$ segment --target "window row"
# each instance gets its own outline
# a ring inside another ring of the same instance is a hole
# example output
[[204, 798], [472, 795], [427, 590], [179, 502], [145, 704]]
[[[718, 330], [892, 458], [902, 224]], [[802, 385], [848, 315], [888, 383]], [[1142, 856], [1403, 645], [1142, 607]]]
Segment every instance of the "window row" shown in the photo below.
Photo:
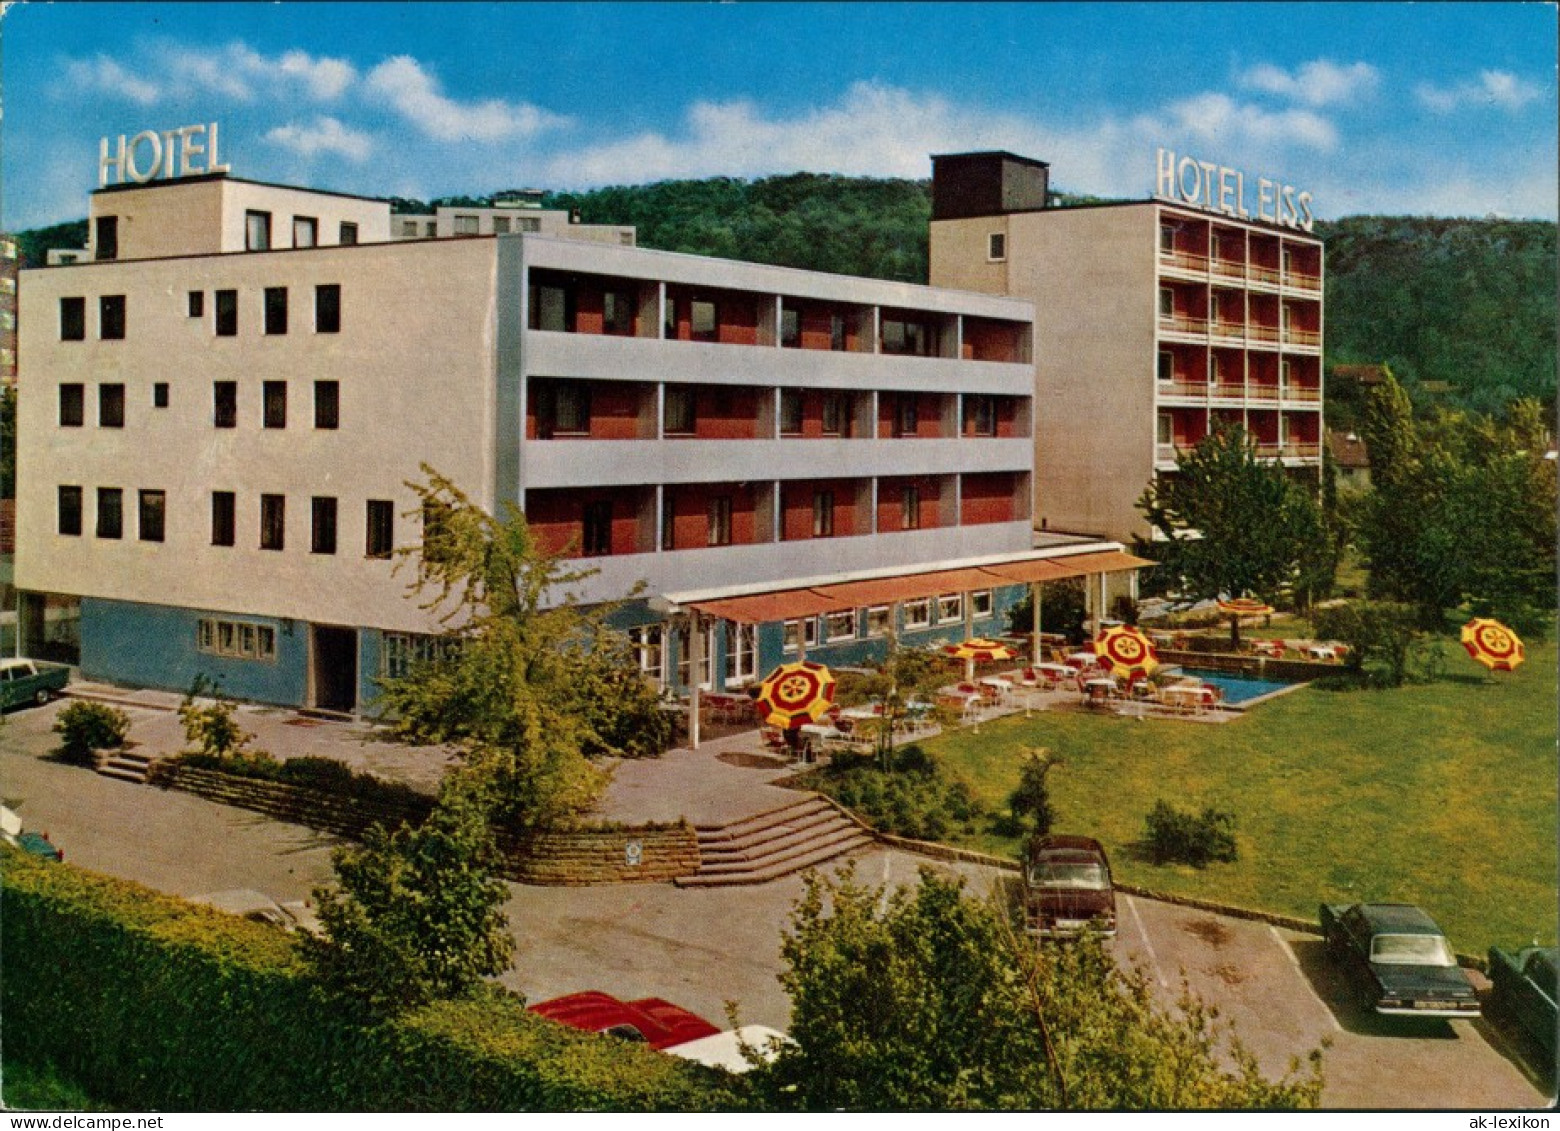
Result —
[[[340, 387], [338, 381], [314, 381], [313, 420], [315, 429], [332, 430], [340, 427]], [[267, 429], [287, 428], [288, 381], [264, 381], [261, 392], [261, 425]], [[100, 383], [98, 389], [98, 427], [124, 428], [126, 393], [124, 383]], [[59, 387], [59, 426], [64, 427], [83, 427], [86, 415], [86, 389], [83, 383], [62, 383]], [[236, 428], [238, 424], [238, 383], [233, 381], [213, 382], [213, 425], [218, 428]], [[169, 408], [170, 390], [168, 382], [154, 382], [152, 386], [152, 408]]]
[[[883, 637], [893, 631], [892, 607], [888, 604], [826, 613], [819, 616], [784, 621], [784, 651], [795, 652], [801, 647], [811, 648], [823, 643], [837, 643], [864, 638], [870, 639]], [[956, 593], [902, 602], [903, 631], [910, 632], [964, 622], [965, 594]], [[994, 609], [992, 590], [982, 590], [968, 593], [972, 621], [992, 618]]]
[[237, 658], [274, 661], [276, 657], [276, 634], [273, 626], [251, 622], [209, 618], [201, 618], [197, 624], [197, 650], [204, 653]]
[[[341, 325], [341, 288], [339, 284], [321, 284], [314, 287], [314, 332], [319, 333], [339, 333]], [[269, 287], [263, 288], [260, 315], [264, 335], [287, 335], [289, 324], [289, 287]], [[126, 295], [105, 295], [99, 297], [98, 337], [103, 340], [123, 340], [126, 335]], [[240, 310], [239, 292], [233, 288], [212, 291], [213, 332], [217, 336], [237, 336]], [[87, 329], [87, 299], [82, 296], [62, 296], [59, 301], [59, 327], [61, 341], [84, 341]], [[205, 318], [207, 306], [205, 290], [187, 291], [187, 313], [190, 318]]]
[[[245, 251], [266, 251], [272, 249], [273, 214], [267, 211], [247, 210], [245, 220]], [[318, 246], [319, 222], [317, 217], [294, 215], [292, 219], [292, 248], [312, 248]], [[356, 222], [341, 221], [338, 230], [338, 244], [343, 245], [356, 245], [358, 241], [358, 226]]]
[[[394, 503], [389, 500], [367, 500], [365, 507], [365, 558], [390, 559], [394, 548]], [[310, 551], [315, 554], [334, 555], [338, 548], [338, 500], [334, 497], [313, 496], [310, 501]], [[259, 549], [275, 551], [285, 550], [287, 532], [286, 495], [260, 494]], [[231, 547], [237, 544], [236, 492], [215, 490], [210, 494], [210, 542], [212, 546]], [[121, 539], [124, 535], [124, 488], [97, 487], [94, 534], [100, 539]], [[164, 542], [166, 525], [166, 491], [143, 489], [138, 491], [138, 537], [140, 541]], [[77, 485], [60, 485], [57, 489], [57, 533], [66, 536], [82, 536], [84, 528], [85, 487]]]
[[[668, 643], [675, 643], [677, 659], [676, 668], [676, 683], [684, 688], [693, 684], [691, 632], [687, 623], [674, 628], [661, 624], [651, 624], [628, 630], [629, 643], [642, 675], [663, 687], [671, 681], [672, 675]], [[733, 688], [751, 683], [758, 678], [756, 625], [728, 623], [726, 627], [726, 642], [723, 686]], [[699, 687], [707, 689], [712, 687], [713, 658], [716, 648], [715, 624], [707, 623], [702, 636], [698, 679]]]

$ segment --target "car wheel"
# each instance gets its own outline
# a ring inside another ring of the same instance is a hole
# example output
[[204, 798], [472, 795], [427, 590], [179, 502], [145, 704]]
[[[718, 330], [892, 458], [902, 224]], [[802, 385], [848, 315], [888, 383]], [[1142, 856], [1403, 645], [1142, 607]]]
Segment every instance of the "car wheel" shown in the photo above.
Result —
[[47, 705], [50, 701], [51, 695], [48, 689], [44, 688], [38, 690], [34, 697], [34, 702], [39, 706]]

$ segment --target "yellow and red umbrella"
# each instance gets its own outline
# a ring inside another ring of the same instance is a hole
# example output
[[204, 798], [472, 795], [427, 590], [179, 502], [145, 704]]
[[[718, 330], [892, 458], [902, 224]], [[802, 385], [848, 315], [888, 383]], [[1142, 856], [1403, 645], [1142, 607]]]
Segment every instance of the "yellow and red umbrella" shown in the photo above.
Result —
[[759, 717], [764, 724], [794, 730], [806, 724], [818, 722], [832, 706], [836, 680], [826, 666], [813, 661], [803, 660], [779, 665], [762, 682], [756, 702]]
[[1473, 618], [1461, 631], [1461, 642], [1472, 658], [1490, 670], [1511, 671], [1525, 660], [1525, 647], [1514, 632], [1496, 620], [1485, 618]]
[[1013, 647], [1001, 641], [987, 638], [971, 638], [959, 643], [944, 645], [944, 651], [955, 658], [966, 660], [966, 680], [973, 679], [974, 665], [979, 662], [1005, 661], [1015, 659], [1019, 653]]
[[1129, 625], [1114, 625], [1105, 629], [1095, 640], [1095, 652], [1102, 662], [1109, 666], [1112, 673], [1124, 677], [1129, 681], [1147, 677], [1158, 667], [1158, 661], [1151, 642], [1139, 629]]

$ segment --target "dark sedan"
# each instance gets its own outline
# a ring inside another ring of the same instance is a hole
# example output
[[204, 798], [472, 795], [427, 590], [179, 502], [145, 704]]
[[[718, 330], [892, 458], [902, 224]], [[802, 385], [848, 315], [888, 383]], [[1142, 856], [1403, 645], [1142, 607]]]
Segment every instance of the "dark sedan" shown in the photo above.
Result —
[[1557, 969], [1560, 965], [1560, 947], [1534, 947], [1521, 948], [1514, 953], [1492, 947], [1489, 952], [1488, 972], [1492, 985], [1489, 1007], [1490, 1013], [1508, 1017], [1535, 1039], [1553, 1062], [1557, 1053], [1557, 1032], [1560, 1028], [1560, 1013], [1557, 1009]]
[[1331, 952], [1346, 965], [1365, 989], [1368, 1002], [1377, 1014], [1439, 1018], [1478, 1017], [1480, 1009], [1475, 989], [1438, 926], [1424, 911], [1407, 904], [1357, 904], [1348, 906], [1322, 904], [1319, 921]]
[[1024, 877], [1027, 930], [1038, 937], [1064, 937], [1092, 930], [1111, 937], [1116, 931], [1116, 909], [1110, 869], [1103, 847], [1093, 838], [1073, 835], [1052, 835], [1033, 838], [1028, 849]]

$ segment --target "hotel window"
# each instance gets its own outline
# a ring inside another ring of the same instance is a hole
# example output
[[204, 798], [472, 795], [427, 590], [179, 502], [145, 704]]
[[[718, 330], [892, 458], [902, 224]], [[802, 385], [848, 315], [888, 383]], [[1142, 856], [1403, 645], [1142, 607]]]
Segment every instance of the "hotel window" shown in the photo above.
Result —
[[989, 619], [993, 614], [993, 592], [989, 590], [983, 590], [970, 593], [972, 619]]
[[927, 328], [920, 323], [894, 319], [883, 319], [882, 324], [882, 352], [886, 353], [919, 356], [926, 356], [928, 348]]
[[941, 595], [937, 600], [938, 623], [946, 623], [963, 620], [963, 595], [959, 594]]
[[803, 398], [800, 390], [790, 389], [782, 389], [780, 396], [780, 433], [785, 434], [800, 434], [803, 428]]
[[812, 533], [813, 537], [831, 537], [834, 533], [834, 502], [833, 491], [816, 491], [813, 496], [813, 514]]
[[800, 331], [800, 324], [799, 311], [794, 308], [784, 307], [781, 312], [781, 345], [787, 347], [794, 347], [799, 345]]
[[213, 491], [211, 497], [211, 542], [213, 546], [229, 547], [234, 546], [236, 541], [235, 494], [229, 491]]
[[246, 212], [245, 228], [246, 238], [245, 251], [268, 251], [271, 246], [271, 213], [251, 210]]
[[425, 225], [425, 234], [427, 238], [435, 238], [437, 235], [437, 222], [433, 220], [428, 220]]
[[866, 634], [868, 638], [876, 638], [888, 635], [892, 627], [891, 606], [884, 605], [871, 607], [865, 610]]
[[1209, 258], [1216, 261], [1221, 259], [1222, 247], [1222, 238], [1220, 233], [1216, 231], [1210, 234], [1209, 249]]
[[824, 614], [825, 640], [830, 643], [853, 639], [857, 636], [857, 616], [855, 609]]
[[916, 436], [919, 428], [919, 397], [914, 394], [900, 394], [895, 397], [893, 433], [895, 437]]
[[1223, 321], [1222, 309], [1223, 305], [1222, 295], [1216, 291], [1209, 295], [1208, 310], [1208, 318], [1210, 323], [1217, 324]]
[[658, 684], [664, 682], [664, 638], [662, 625], [648, 625], [628, 630], [627, 634], [636, 659], [638, 669], [642, 675]]
[[119, 257], [117, 216], [99, 216], [95, 222], [94, 256], [95, 260], [113, 260]]
[[315, 381], [314, 386], [314, 425], [316, 429], [337, 429], [339, 425], [339, 381]]
[[541, 223], [540, 219], [532, 217], [523, 217], [518, 219], [518, 231], [524, 233], [539, 233], [541, 230]]
[[574, 327], [573, 293], [561, 287], [542, 285], [531, 286], [529, 329], [556, 332], [571, 332]]
[[122, 537], [122, 525], [123, 521], [121, 489], [100, 487], [97, 492], [96, 537], [103, 539], [118, 539]]
[[695, 339], [713, 340], [717, 331], [717, 308], [714, 302], [702, 300], [693, 300], [690, 305], [690, 330]]
[[908, 631], [929, 628], [932, 622], [932, 603], [930, 599], [918, 599], [918, 600], [903, 602], [902, 607], [904, 623], [904, 629]]
[[410, 238], [415, 238], [418, 234], [418, 225], [416, 221], [403, 221], [401, 224], [401, 232], [403, 237]]
[[316, 285], [315, 292], [315, 332], [320, 333], [336, 333], [340, 331], [341, 319], [341, 287], [337, 284]]
[[98, 423], [100, 427], [120, 428], [124, 427], [125, 417], [125, 386], [120, 383], [99, 384], [99, 416]]
[[988, 238], [988, 261], [997, 262], [1004, 261], [1006, 257], [1004, 233], [989, 233]]
[[166, 498], [164, 490], [140, 490], [138, 498], [138, 532], [140, 541], [164, 542], [165, 528]]
[[825, 435], [849, 436], [850, 407], [848, 398], [843, 394], [835, 392], [826, 392], [823, 397], [822, 410], [822, 430]]
[[1164, 446], [1174, 445], [1173, 416], [1168, 413], [1160, 413], [1157, 417], [1157, 444]]
[[337, 547], [337, 500], [333, 497], [313, 497], [311, 509], [311, 552], [317, 554], [335, 554]]
[[538, 408], [540, 431], [544, 438], [559, 434], [589, 435], [591, 423], [590, 391], [584, 383], [569, 381], [549, 385], [539, 391]]
[[[685, 625], [676, 630], [676, 638], [678, 645], [678, 677], [681, 684], [686, 687], [690, 685], [692, 671], [691, 656], [691, 636], [688, 627]], [[714, 639], [714, 626], [711, 622], [702, 633], [701, 654], [699, 669], [699, 686], [704, 689], [711, 688], [712, 658]]]
[[219, 381], [213, 383], [214, 426], [218, 428], [235, 428], [237, 424], [237, 383], [230, 381]]
[[62, 485], [57, 488], [57, 534], [68, 536], [80, 536], [82, 532], [83, 487]]
[[994, 397], [987, 395], [970, 394], [965, 396], [966, 425], [969, 432], [978, 436], [996, 436], [996, 409]]
[[603, 313], [604, 329], [607, 334], [622, 336], [632, 336], [634, 332], [635, 299], [631, 293], [608, 290], [603, 294]]
[[1159, 229], [1159, 245], [1160, 251], [1169, 254], [1175, 251], [1175, 228], [1170, 225], [1161, 225]]
[[238, 658], [274, 661], [276, 657], [276, 637], [274, 627], [268, 625], [201, 618], [197, 627], [197, 647], [199, 651]]
[[676, 496], [672, 487], [664, 487], [660, 515], [661, 524], [660, 533], [660, 550], [667, 551], [676, 549], [675, 529], [676, 525]]
[[167, 408], [169, 404], [169, 384], [165, 382], [154, 382], [153, 387], [153, 408]]
[[1157, 365], [1157, 379], [1162, 382], [1174, 382], [1174, 354], [1169, 351], [1159, 351]]
[[728, 626], [725, 665], [725, 683], [727, 687], [736, 687], [753, 681], [757, 675], [756, 660], [756, 629], [754, 625], [733, 623]]
[[492, 229], [494, 234], [510, 234], [510, 217], [498, 217], [496, 216], [492, 218]]
[[124, 340], [126, 329], [126, 297], [122, 295], [106, 295], [100, 297], [100, 339], [105, 340]]
[[217, 290], [215, 294], [215, 335], [220, 336], [236, 336], [238, 331], [238, 306], [236, 290]]
[[64, 383], [59, 386], [59, 426], [64, 427], [82, 427], [84, 423], [84, 385], [79, 383]]
[[611, 500], [593, 500], [585, 504], [582, 519], [582, 553], [588, 556], [603, 556], [612, 553], [612, 531], [613, 505]]
[[1160, 288], [1158, 294], [1158, 304], [1159, 316], [1163, 318], [1170, 318], [1174, 316], [1175, 311], [1174, 292], [1169, 288]]
[[831, 350], [838, 352], [847, 350], [846, 321], [844, 315], [836, 313], [831, 315], [830, 324], [830, 332], [831, 336], [830, 345]]
[[784, 652], [797, 652], [800, 645], [810, 649], [817, 644], [817, 618], [809, 617], [799, 620], [789, 620], [784, 622]]
[[901, 528], [908, 530], [920, 528], [920, 505], [921, 501], [919, 487], [913, 484], [902, 487], [901, 510]]
[[280, 429], [286, 427], [287, 402], [287, 383], [282, 381], [265, 381], [263, 385], [263, 427], [269, 429]]
[[264, 289], [263, 324], [263, 332], [267, 335], [283, 335], [287, 334], [288, 310], [288, 293], [286, 287], [273, 287]]
[[260, 550], [283, 551], [285, 543], [285, 495], [261, 494], [261, 519]]
[[479, 234], [479, 217], [474, 215], [456, 215], [454, 219], [454, 235], [459, 236], [475, 236]]
[[60, 322], [60, 340], [65, 341], [81, 341], [85, 339], [85, 299], [81, 297], [63, 297], [59, 300]]
[[339, 230], [339, 243], [345, 246], [356, 245], [358, 241], [358, 225], [353, 222], [341, 222]]
[[317, 246], [318, 223], [316, 218], [295, 216], [293, 220], [293, 248], [312, 248]]
[[393, 503], [387, 500], [368, 500], [366, 507], [366, 538], [365, 557], [372, 559], [388, 559], [392, 557], [394, 512]]
[[665, 387], [664, 430], [665, 435], [684, 434], [693, 434], [696, 429], [696, 420], [694, 391], [686, 386], [674, 386], [670, 385]]
[[1290, 359], [1285, 358], [1280, 361], [1280, 384], [1282, 389], [1286, 391], [1292, 388], [1292, 383], [1293, 365]]
[[732, 536], [731, 520], [732, 516], [732, 499], [728, 494], [710, 498], [708, 513], [708, 546], [726, 546], [731, 544]]
[[204, 291], [189, 291], [187, 297], [187, 312], [189, 317], [204, 317]]

